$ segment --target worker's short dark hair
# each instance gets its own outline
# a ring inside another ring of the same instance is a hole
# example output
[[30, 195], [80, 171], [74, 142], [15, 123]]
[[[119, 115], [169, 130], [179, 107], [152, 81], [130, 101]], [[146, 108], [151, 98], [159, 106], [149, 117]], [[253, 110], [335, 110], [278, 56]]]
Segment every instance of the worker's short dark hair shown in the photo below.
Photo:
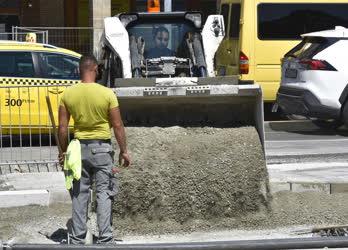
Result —
[[169, 34], [169, 32], [167, 28], [163, 26], [161, 26], [156, 28], [155, 27], [153, 34], [153, 35], [155, 38], [157, 34], [161, 32], [167, 32], [165, 33]]
[[79, 68], [81, 73], [87, 70], [96, 65], [98, 65], [98, 63], [96, 59], [93, 55], [83, 55], [80, 60], [79, 64]]

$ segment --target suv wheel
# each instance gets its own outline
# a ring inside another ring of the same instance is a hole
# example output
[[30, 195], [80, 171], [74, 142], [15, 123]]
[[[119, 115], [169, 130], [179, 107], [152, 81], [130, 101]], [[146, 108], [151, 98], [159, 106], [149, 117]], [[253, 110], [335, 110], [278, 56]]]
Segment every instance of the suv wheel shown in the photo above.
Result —
[[333, 120], [328, 120], [314, 119], [316, 120], [312, 120], [313, 124], [314, 124], [318, 127], [324, 129], [336, 129], [343, 125], [343, 122], [340, 120], [331, 119]]

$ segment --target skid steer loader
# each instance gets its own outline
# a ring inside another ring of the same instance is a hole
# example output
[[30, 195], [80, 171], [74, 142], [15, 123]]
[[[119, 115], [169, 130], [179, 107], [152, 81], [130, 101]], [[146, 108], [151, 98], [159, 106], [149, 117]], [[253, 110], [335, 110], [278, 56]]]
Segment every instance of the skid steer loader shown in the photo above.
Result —
[[216, 76], [214, 64], [215, 53], [225, 34], [225, 28], [222, 15], [209, 15], [203, 28], [201, 14], [196, 12], [174, 12], [172, 13], [136, 13], [122, 14], [104, 19], [105, 28], [97, 57], [101, 64], [101, 80], [104, 85], [113, 89], [119, 99], [121, 113], [127, 129], [129, 147], [134, 156], [133, 167], [120, 174], [120, 193], [114, 207], [116, 220], [129, 217], [133, 220], [138, 216], [149, 220], [163, 222], [166, 218], [181, 223], [188, 222], [195, 218], [203, 220], [220, 217], [229, 217], [260, 210], [268, 201], [268, 177], [263, 149], [264, 141], [262, 89], [251, 81], [242, 81], [236, 76]]
[[[102, 63], [101, 70], [103, 84], [114, 89], [117, 94], [120, 103], [123, 118], [128, 125], [168, 126], [172, 125], [193, 126], [255, 126], [258, 132], [262, 146], [264, 143], [263, 106], [261, 88], [252, 82], [239, 80], [238, 76], [216, 76], [214, 65], [215, 53], [225, 35], [224, 21], [222, 15], [209, 15], [203, 27], [201, 12], [167, 12], [165, 13], [130, 13], [104, 19], [104, 33], [101, 40], [98, 56], [98, 60]], [[156, 31], [161, 28], [167, 32], [168, 46], [172, 52], [170, 56], [160, 54], [163, 49], [155, 47]], [[156, 59], [146, 52], [152, 49], [158, 51]]]

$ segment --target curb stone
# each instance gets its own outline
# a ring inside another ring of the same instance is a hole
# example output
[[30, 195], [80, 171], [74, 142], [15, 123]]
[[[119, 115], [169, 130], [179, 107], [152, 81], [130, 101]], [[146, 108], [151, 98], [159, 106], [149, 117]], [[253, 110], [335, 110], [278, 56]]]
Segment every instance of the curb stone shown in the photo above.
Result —
[[304, 182], [270, 182], [270, 189], [272, 194], [279, 192], [286, 191], [290, 191], [299, 193], [302, 192], [322, 192], [328, 194], [348, 193], [348, 183], [326, 183]]

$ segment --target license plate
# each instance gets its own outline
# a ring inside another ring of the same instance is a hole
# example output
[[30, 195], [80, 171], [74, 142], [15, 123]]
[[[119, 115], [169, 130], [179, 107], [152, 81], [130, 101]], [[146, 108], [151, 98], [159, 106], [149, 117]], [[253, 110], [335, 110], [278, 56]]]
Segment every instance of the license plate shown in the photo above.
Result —
[[285, 73], [285, 77], [290, 78], [297, 78], [297, 71], [298, 70], [289, 68], [287, 69], [286, 69]]

